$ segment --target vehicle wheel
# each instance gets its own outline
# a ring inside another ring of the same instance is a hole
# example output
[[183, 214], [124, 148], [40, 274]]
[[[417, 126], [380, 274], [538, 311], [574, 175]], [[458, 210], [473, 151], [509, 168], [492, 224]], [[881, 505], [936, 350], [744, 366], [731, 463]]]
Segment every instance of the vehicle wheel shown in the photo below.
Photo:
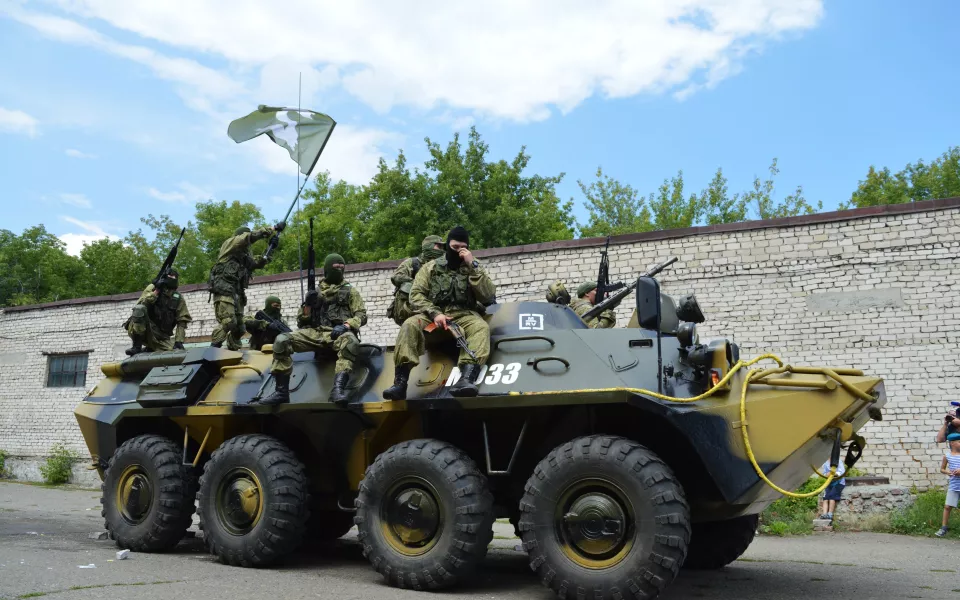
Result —
[[699, 523], [694, 523], [687, 557], [683, 567], [693, 569], [719, 569], [737, 560], [747, 549], [754, 539], [758, 524], [758, 515], [750, 515], [724, 521]]
[[589, 597], [595, 600], [630, 598], [654, 599], [676, 576], [686, 554], [690, 531], [689, 509], [682, 488], [667, 465], [648, 449], [627, 439], [597, 435], [575, 439], [556, 448], [538, 464], [526, 485], [526, 492], [520, 505], [522, 515], [519, 526], [532, 569], [537, 572], [543, 584], [562, 597]]
[[169, 439], [156, 435], [142, 435], [126, 441], [115, 451], [108, 464], [102, 486], [102, 515], [105, 519], [105, 526], [119, 547], [139, 552], [156, 552], [172, 549], [183, 537], [191, 524], [196, 492], [196, 481], [191, 468], [181, 465], [180, 448]]
[[307, 523], [307, 534], [309, 539], [313, 541], [330, 541], [338, 539], [342, 537], [351, 530], [354, 524], [354, 514], [341, 511], [328, 511], [311, 511], [310, 517]]
[[493, 500], [486, 478], [468, 456], [451, 444], [435, 440], [419, 439], [398, 444], [379, 455], [365, 473], [357, 500], [357, 522], [364, 555], [391, 586], [418, 589], [437, 589], [448, 587], [469, 576], [484, 557], [493, 534]]
[[308, 484], [304, 467], [291, 450], [273, 437], [254, 434], [234, 437], [224, 442], [211, 456], [200, 479], [199, 513], [204, 530], [204, 538], [211, 553], [217, 556], [221, 563], [238, 566], [257, 567], [269, 565], [295, 550], [302, 539], [309, 513]]

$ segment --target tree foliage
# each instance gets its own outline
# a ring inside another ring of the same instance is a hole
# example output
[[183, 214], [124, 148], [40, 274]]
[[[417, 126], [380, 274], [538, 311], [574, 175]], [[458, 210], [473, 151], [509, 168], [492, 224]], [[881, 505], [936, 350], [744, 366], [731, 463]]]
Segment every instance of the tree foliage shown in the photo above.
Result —
[[893, 173], [886, 167], [879, 170], [871, 164], [865, 179], [860, 181], [849, 202], [840, 205], [842, 209], [915, 202], [931, 199], [960, 196], [960, 147], [950, 147], [945, 153], [927, 165], [922, 159], [914, 163], [907, 164], [900, 172]]

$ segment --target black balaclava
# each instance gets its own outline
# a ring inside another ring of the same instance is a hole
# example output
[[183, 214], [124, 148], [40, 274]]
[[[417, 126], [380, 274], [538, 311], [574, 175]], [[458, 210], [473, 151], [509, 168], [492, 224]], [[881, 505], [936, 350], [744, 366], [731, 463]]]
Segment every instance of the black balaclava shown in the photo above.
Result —
[[177, 289], [179, 281], [179, 274], [175, 269], [170, 269], [166, 278], [160, 285], [165, 289], [172, 291]]
[[450, 246], [450, 241], [453, 240], [469, 244], [469, 234], [466, 229], [458, 225], [451, 229], [448, 235], [445, 245], [445, 253], [448, 265], [450, 269], [458, 269], [463, 262], [458, 252], [453, 250]]
[[344, 268], [333, 268], [334, 264], [346, 264], [342, 256], [338, 254], [328, 254], [324, 261], [324, 280], [329, 283], [335, 285], [341, 283], [344, 278]]

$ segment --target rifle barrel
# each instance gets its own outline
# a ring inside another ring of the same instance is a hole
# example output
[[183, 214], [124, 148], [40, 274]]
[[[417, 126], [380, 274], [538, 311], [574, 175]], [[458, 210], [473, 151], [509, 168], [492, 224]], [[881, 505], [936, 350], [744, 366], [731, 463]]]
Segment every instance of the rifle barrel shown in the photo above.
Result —
[[[636, 289], [639, 278], [630, 285], [622, 288], [612, 293], [581, 316], [581, 319], [585, 322], [597, 316], [620, 301]], [[674, 256], [667, 259], [660, 263], [655, 265], [645, 272], [641, 277], [652, 277], [663, 271], [664, 269], [678, 261], [678, 257]]]

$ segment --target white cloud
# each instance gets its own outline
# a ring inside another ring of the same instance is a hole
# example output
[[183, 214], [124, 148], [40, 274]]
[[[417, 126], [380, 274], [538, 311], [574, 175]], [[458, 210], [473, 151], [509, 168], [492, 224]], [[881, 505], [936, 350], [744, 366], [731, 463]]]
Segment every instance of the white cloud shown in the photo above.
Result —
[[70, 148], [65, 150], [65, 153], [68, 157], [82, 159], [94, 159], [99, 158], [95, 155], [86, 153], [79, 150]]
[[[520, 3], [509, 0], [463, 3], [435, 0], [411, 5], [393, 2], [317, 2], [313, 0], [289, 0], [280, 11], [268, 3], [240, 2], [226, 12], [218, 1], [160, 2], [149, 0], [59, 0], [63, 9], [177, 47], [216, 56], [248, 68], [260, 68], [261, 85], [274, 89], [284, 82], [283, 99], [294, 98], [296, 72], [303, 71], [305, 93], [339, 85], [377, 111], [386, 112], [399, 104], [426, 110], [454, 110], [491, 118], [523, 121], [545, 119], [555, 110], [569, 112], [590, 96], [627, 97], [642, 93], [679, 92], [682, 96], [709, 87], [737, 72], [745, 48], [816, 26], [823, 13], [822, 0], [661, 0], [657, 2], [575, 2], [571, 0], [539, 0]], [[83, 26], [37, 17], [30, 23], [50, 35], [93, 45], [147, 64], [161, 77], [190, 84], [213, 98], [234, 87], [221, 74], [189, 60], [164, 58], [151, 51], [109, 42]]]
[[177, 184], [177, 190], [164, 192], [152, 187], [148, 188], [146, 192], [150, 197], [164, 202], [179, 203], [190, 203], [209, 200], [214, 197], [214, 193], [189, 182], [184, 181]]
[[58, 195], [62, 203], [77, 207], [88, 209], [92, 208], [92, 203], [84, 194], [76, 193], [62, 193]]
[[105, 238], [113, 240], [120, 240], [119, 236], [107, 233], [101, 223], [83, 221], [69, 216], [61, 216], [61, 219], [79, 228], [88, 233], [79, 233], [71, 232], [57, 236], [64, 242], [68, 253], [77, 257], [82, 250], [84, 245]]
[[37, 127], [38, 123], [37, 119], [22, 111], [7, 109], [0, 106], [0, 132], [23, 134], [34, 138], [37, 134]]

